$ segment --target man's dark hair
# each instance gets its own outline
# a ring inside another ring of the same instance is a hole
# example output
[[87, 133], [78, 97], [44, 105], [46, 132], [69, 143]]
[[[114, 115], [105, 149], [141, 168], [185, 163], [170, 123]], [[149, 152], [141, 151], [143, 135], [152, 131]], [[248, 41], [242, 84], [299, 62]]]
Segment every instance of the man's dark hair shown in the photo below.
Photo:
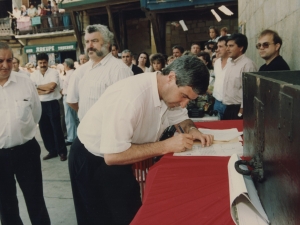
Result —
[[184, 48], [183, 47], [179, 45], [176, 45], [172, 47], [172, 50], [177, 49], [182, 53], [184, 52]]
[[176, 83], [178, 87], [185, 86], [190, 86], [193, 90], [196, 93], [200, 95], [206, 93], [208, 87], [210, 74], [206, 66], [201, 60], [194, 56], [182, 56], [180, 57], [175, 60], [162, 71], [163, 75], [168, 75], [171, 71], [175, 72], [176, 76]]
[[198, 45], [200, 49], [200, 46], [201, 48], [200, 44], [194, 42], [194, 43], [191, 44], [191, 48], [193, 45]]
[[47, 53], [39, 53], [36, 58], [37, 61], [42, 60], [46, 60], [48, 62], [49, 61], [49, 57]]
[[266, 35], [272, 35], [273, 37], [273, 41], [275, 45], [278, 43], [280, 44], [280, 46], [278, 50], [279, 51], [282, 45], [282, 40], [280, 36], [279, 36], [277, 32], [269, 29], [265, 29], [267, 30], [262, 31], [259, 36], [259, 38], [260, 38]]
[[166, 64], [164, 55], [160, 53], [157, 53], [153, 55], [150, 60], [152, 64], [154, 61], [157, 61], [161, 63], [162, 64], [162, 68], [166, 67], [165, 66], [165, 62]]
[[117, 51], [118, 49], [119, 51], [118, 45], [114, 43], [110, 46], [113, 47], [115, 47]]
[[74, 69], [74, 63], [73, 59], [70, 58], [66, 58], [64, 62], [70, 69]]
[[239, 33], [235, 33], [230, 36], [228, 36], [226, 44], [231, 40], [235, 42], [236, 43], [238, 47], [243, 47], [242, 53], [244, 54], [246, 52], [248, 45], [248, 41], [247, 37], [243, 34]]
[[141, 52], [138, 56], [136, 60], [137, 62], [137, 66], [138, 64], [138, 60], [141, 54], [147, 55], [146, 56], [147, 60], [146, 61], [145, 66], [148, 67], [150, 66], [150, 62], [149, 55], [145, 52]]
[[224, 42], [227, 43], [228, 36], [222, 36], [218, 39], [218, 42], [226, 41]]

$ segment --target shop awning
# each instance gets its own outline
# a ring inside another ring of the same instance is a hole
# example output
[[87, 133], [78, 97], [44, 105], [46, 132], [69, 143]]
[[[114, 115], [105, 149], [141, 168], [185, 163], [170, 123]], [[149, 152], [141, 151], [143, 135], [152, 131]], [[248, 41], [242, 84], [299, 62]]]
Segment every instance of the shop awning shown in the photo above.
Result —
[[75, 42], [70, 42], [66, 43], [62, 43], [52, 44], [43, 45], [25, 46], [24, 49], [25, 53], [28, 54], [46, 52], [53, 52], [70, 51], [76, 51], [77, 43]]

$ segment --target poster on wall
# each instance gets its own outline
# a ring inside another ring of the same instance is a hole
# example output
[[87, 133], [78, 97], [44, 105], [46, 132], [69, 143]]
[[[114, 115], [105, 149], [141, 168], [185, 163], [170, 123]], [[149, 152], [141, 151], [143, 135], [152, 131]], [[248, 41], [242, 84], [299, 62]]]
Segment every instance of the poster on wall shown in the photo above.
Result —
[[36, 59], [36, 54], [28, 54], [28, 62], [31, 63], [36, 67], [37, 64]]
[[53, 53], [47, 53], [49, 58], [48, 65], [49, 67], [53, 65], [55, 65], [55, 54]]

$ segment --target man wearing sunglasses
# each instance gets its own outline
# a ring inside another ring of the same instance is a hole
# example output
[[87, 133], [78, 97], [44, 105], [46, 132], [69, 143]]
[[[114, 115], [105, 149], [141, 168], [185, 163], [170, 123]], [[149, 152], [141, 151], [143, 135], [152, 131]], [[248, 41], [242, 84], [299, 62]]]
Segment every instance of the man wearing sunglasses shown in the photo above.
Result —
[[289, 66], [288, 65], [284, 59], [279, 54], [280, 49], [282, 45], [282, 40], [276, 31], [275, 31], [267, 29], [263, 31], [262, 31], [259, 37], [258, 42], [256, 46], [260, 55], [266, 62], [265, 64], [260, 67], [259, 71], [271, 71], [286, 70], [290, 70]]

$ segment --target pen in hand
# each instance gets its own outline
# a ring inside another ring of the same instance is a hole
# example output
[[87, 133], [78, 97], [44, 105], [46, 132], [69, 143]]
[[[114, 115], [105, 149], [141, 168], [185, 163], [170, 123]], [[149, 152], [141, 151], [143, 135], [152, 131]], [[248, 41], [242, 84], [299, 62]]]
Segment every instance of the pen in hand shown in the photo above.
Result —
[[181, 133], [185, 133], [181, 126], [179, 124], [178, 127]]

